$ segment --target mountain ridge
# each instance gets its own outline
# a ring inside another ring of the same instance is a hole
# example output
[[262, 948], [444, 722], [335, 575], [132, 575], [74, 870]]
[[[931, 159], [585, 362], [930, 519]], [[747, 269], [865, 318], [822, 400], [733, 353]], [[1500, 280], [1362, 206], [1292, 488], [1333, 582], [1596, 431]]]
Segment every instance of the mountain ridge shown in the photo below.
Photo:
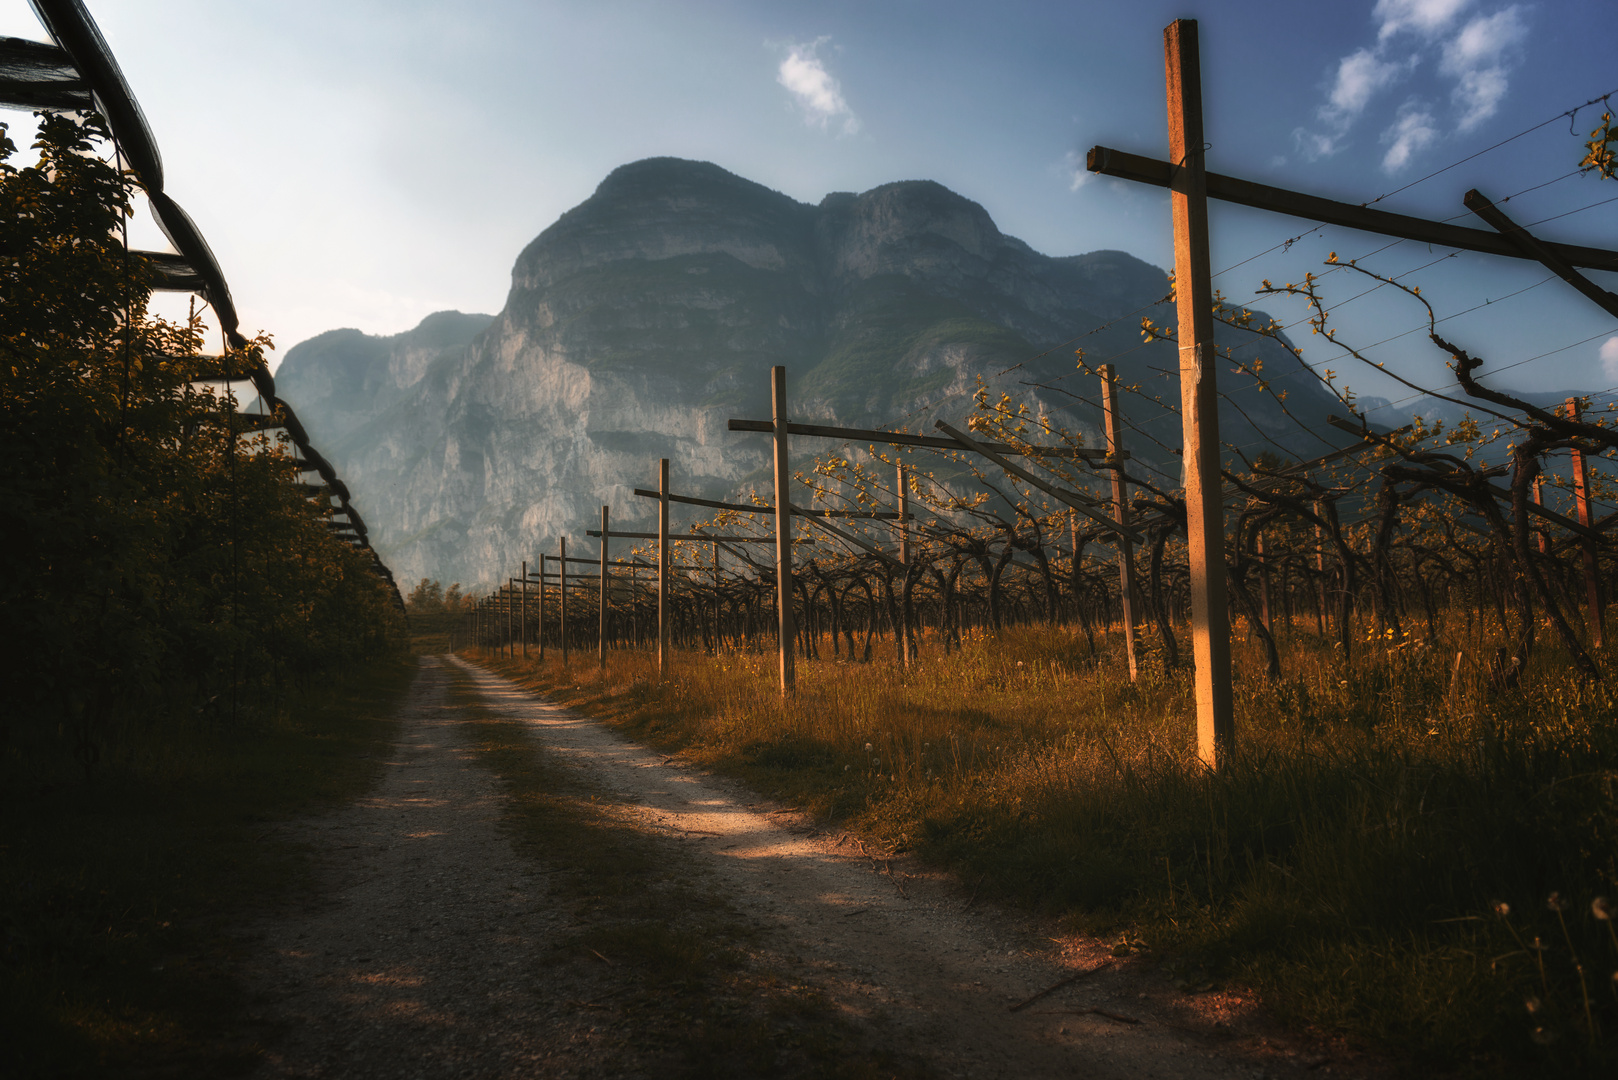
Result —
[[[1141, 342], [1138, 319], [1170, 292], [1165, 272], [1117, 250], [1053, 257], [1001, 232], [982, 206], [930, 180], [899, 181], [806, 204], [708, 163], [656, 157], [613, 169], [586, 201], [563, 214], [517, 255], [505, 307], [496, 317], [435, 314], [433, 327], [373, 340], [334, 330], [288, 350], [277, 383], [356, 488], [378, 549], [406, 581], [422, 576], [487, 585], [508, 568], [596, 525], [603, 502], [626, 528], [649, 519], [630, 489], [651, 484], [658, 457], [670, 457], [676, 490], [713, 497], [735, 496], [767, 463], [767, 440], [725, 431], [729, 415], [768, 416], [768, 368], [786, 365], [793, 417], [867, 428], [919, 423], [923, 413], [957, 420], [970, 411], [978, 377], [1007, 371], [1039, 414], [1099, 442], [1099, 421], [1089, 377], [1077, 377], [1073, 351], [1116, 362], [1126, 380], [1158, 387], [1177, 405], [1177, 388], [1156, 373], [1178, 367], [1172, 342]], [[1303, 445], [1310, 440], [1250, 378], [1222, 375], [1225, 391], [1244, 406], [1226, 414], [1235, 439]], [[1137, 409], [1136, 453], [1171, 465], [1178, 422]], [[1292, 411], [1322, 415], [1336, 404], [1315, 385], [1295, 388]], [[1230, 342], [1258, 358], [1291, 363], [1277, 342], [1256, 339]], [[801, 463], [821, 448], [800, 443]]]

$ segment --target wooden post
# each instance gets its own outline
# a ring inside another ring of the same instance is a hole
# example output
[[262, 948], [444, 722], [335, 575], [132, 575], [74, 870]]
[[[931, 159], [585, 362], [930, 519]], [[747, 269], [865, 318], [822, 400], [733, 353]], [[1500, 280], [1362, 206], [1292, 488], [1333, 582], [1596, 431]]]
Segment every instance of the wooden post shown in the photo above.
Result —
[[666, 676], [669, 656], [669, 637], [668, 578], [670, 562], [669, 541], [669, 458], [659, 460], [659, 495], [657, 552], [658, 572], [657, 614], [658, 666], [660, 676]]
[[[1600, 593], [1598, 558], [1595, 541], [1587, 537], [1580, 540], [1589, 614], [1590, 640], [1593, 648], [1602, 648], [1604, 636], [1603, 615]], [[1582, 450], [1573, 449], [1573, 478], [1578, 522], [1588, 530], [1592, 525], [1586, 456]], [[1566, 401], [1566, 412], [1569, 420], [1579, 420], [1579, 404], [1576, 398], [1570, 396]]]
[[538, 659], [543, 662], [545, 655], [545, 575], [548, 556], [541, 552], [539, 563], [539, 583], [537, 601], [537, 625]]
[[[1103, 390], [1103, 408], [1109, 467], [1112, 472], [1112, 490], [1115, 518], [1121, 525], [1129, 525], [1127, 486], [1123, 471], [1121, 416], [1117, 394], [1117, 377], [1113, 365], [1107, 364], [1100, 367]], [[1138, 678], [1138, 667], [1134, 602], [1135, 586], [1131, 544], [1127, 537], [1115, 533], [1114, 538], [1117, 545], [1123, 628], [1128, 669], [1132, 682]]]
[[[1536, 505], [1543, 506], [1543, 473], [1535, 475], [1533, 487], [1533, 500]], [[1546, 529], [1541, 525], [1536, 525], [1539, 552], [1542, 557], [1548, 555], [1548, 537]]]
[[1235, 747], [1218, 425], [1217, 364], [1212, 328], [1212, 293], [1197, 21], [1177, 20], [1164, 30], [1170, 161], [1176, 166], [1170, 186], [1174, 232], [1176, 297], [1192, 612], [1192, 636], [1198, 721], [1198, 756], [1205, 766], [1218, 771]]
[[558, 599], [559, 621], [559, 644], [562, 663], [566, 665], [568, 661], [567, 608], [567, 565], [566, 540], [564, 536], [560, 538], [559, 553], [559, 586]]
[[[897, 466], [898, 501], [899, 559], [907, 579], [910, 571], [911, 553], [910, 535], [907, 523], [909, 519], [909, 508], [908, 489], [905, 464], [901, 460]], [[897, 633], [902, 666], [910, 666], [916, 658], [916, 648], [911, 633], [908, 616], [901, 602], [900, 611], [900, 626]]]
[[609, 506], [603, 505], [601, 509], [601, 519], [600, 558], [598, 600], [599, 613], [598, 638], [598, 656], [599, 666], [604, 669], [606, 664], [607, 620], [607, 606], [609, 579], [608, 557], [609, 537]]
[[526, 605], [527, 586], [528, 576], [526, 559], [521, 562], [521, 599], [519, 635], [521, 639], [521, 654], [523, 658], [527, 657]]
[[1266, 630], [1273, 635], [1274, 631], [1271, 603], [1271, 576], [1265, 553], [1264, 535], [1260, 530], [1255, 536], [1255, 548], [1259, 563], [1261, 621]]
[[781, 694], [788, 694], [795, 686], [795, 630], [792, 577], [790, 479], [786, 385], [786, 370], [784, 366], [773, 366], [771, 372], [775, 510], [776, 524], [776, 563], [780, 682]]
[[[1314, 562], [1317, 575], [1317, 633], [1323, 638], [1326, 633], [1327, 588], [1324, 572], [1325, 561], [1324, 554], [1324, 536], [1322, 526], [1317, 523], [1314, 527], [1315, 545]], [[1314, 510], [1317, 517], [1323, 516], [1323, 504], [1317, 500], [1314, 504]]]
[[711, 544], [713, 561], [715, 594], [713, 607], [714, 623], [714, 655], [718, 656], [721, 651], [722, 635], [722, 610], [721, 591], [722, 585], [720, 551], [718, 542]]
[[513, 656], [515, 651], [514, 624], [515, 615], [514, 606], [511, 601], [511, 580], [508, 576], [508, 580], [503, 591], [503, 604], [505, 608], [506, 619], [505, 634], [506, 638], [504, 650], [509, 658]]

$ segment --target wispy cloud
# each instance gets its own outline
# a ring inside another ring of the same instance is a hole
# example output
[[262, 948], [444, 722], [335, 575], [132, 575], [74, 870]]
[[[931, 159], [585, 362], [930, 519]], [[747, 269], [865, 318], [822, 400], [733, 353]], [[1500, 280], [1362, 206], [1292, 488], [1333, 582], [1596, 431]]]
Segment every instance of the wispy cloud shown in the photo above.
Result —
[[1410, 101], [1403, 104], [1395, 121], [1383, 134], [1381, 140], [1389, 148], [1383, 158], [1383, 167], [1385, 171], [1392, 173], [1403, 169], [1416, 153], [1430, 145], [1437, 139], [1439, 134], [1430, 111], [1416, 102]]
[[1059, 167], [1068, 180], [1070, 191], [1076, 192], [1096, 178], [1096, 174], [1089, 172], [1085, 153], [1075, 150], [1070, 150], [1065, 155]]
[[1340, 58], [1312, 125], [1293, 131], [1297, 151], [1309, 161], [1336, 155], [1348, 145], [1352, 130], [1378, 98], [1435, 58], [1437, 75], [1452, 82], [1447, 119], [1441, 119], [1431, 107], [1419, 107], [1407, 100], [1382, 133], [1381, 142], [1389, 147], [1383, 158], [1383, 168], [1391, 173], [1407, 166], [1419, 152], [1439, 142], [1446, 134], [1469, 132], [1496, 114], [1507, 93], [1516, 50], [1529, 33], [1520, 3], [1468, 17], [1475, 0], [1378, 0], [1371, 14], [1377, 37], [1373, 45], [1360, 47]]
[[1378, 0], [1372, 14], [1378, 25], [1378, 42], [1383, 42], [1401, 32], [1413, 32], [1424, 37], [1433, 37], [1451, 25], [1457, 16], [1471, 4], [1471, 0]]
[[1368, 48], [1361, 48], [1341, 59], [1326, 102], [1317, 111], [1316, 116], [1321, 126], [1320, 130], [1298, 129], [1294, 136], [1299, 150], [1307, 159], [1314, 160], [1334, 154], [1342, 148], [1344, 138], [1376, 94], [1393, 84], [1412, 67], [1408, 62], [1394, 62], [1383, 59], [1378, 52]]
[[1409, 65], [1383, 61], [1371, 49], [1361, 48], [1340, 61], [1338, 71], [1326, 105], [1320, 109], [1322, 119], [1337, 119], [1351, 121], [1359, 116], [1376, 93], [1392, 84]]
[[1611, 379], [1618, 383], [1618, 334], [1607, 339], [1600, 347], [1599, 355], [1605, 374]]
[[839, 120], [842, 134], [852, 135], [860, 131], [861, 123], [843, 96], [839, 81], [827, 70], [817, 51], [831, 40], [826, 36], [809, 43], [788, 45], [786, 57], [780, 63], [777, 80], [793, 97], [807, 124], [826, 131]]
[[1527, 28], [1520, 15], [1520, 7], [1513, 5], [1492, 15], [1474, 18], [1444, 47], [1439, 71], [1458, 80], [1451, 99], [1458, 111], [1458, 131], [1469, 131], [1494, 115], [1508, 88], [1508, 70], [1506, 59], [1527, 37]]

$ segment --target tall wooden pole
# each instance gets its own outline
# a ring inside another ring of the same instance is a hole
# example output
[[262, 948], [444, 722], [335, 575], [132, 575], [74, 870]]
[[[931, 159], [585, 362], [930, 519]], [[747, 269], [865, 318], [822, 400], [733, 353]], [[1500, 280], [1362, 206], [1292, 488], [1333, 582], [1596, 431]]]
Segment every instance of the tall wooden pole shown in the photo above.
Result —
[[528, 652], [528, 637], [526, 629], [526, 603], [528, 576], [526, 559], [521, 562], [521, 600], [519, 634], [521, 641], [521, 656], [526, 659]]
[[548, 557], [545, 553], [541, 553], [539, 561], [539, 571], [537, 605], [537, 627], [538, 659], [543, 662], [545, 655], [545, 576]]
[[784, 366], [773, 366], [771, 372], [774, 467], [774, 490], [776, 525], [776, 564], [780, 681], [781, 694], [788, 694], [795, 686], [795, 630], [792, 575], [790, 479], [786, 385], [786, 370]]
[[508, 657], [513, 656], [515, 651], [514, 623], [515, 619], [515, 606], [512, 602], [512, 583], [509, 577], [503, 591], [504, 595], [503, 602], [506, 610], [505, 631], [506, 638], [505, 651]]
[[[1539, 506], [1543, 506], [1543, 473], [1535, 475], [1532, 495], [1534, 503]], [[1538, 539], [1538, 549], [1541, 556], [1547, 556], [1549, 551], [1548, 533], [1543, 527], [1535, 527]]]
[[559, 584], [558, 599], [559, 621], [559, 644], [562, 663], [566, 665], [568, 661], [567, 594], [567, 566], [566, 539], [564, 535], [560, 538], [559, 551]]
[[[908, 487], [905, 464], [901, 461], [897, 464], [899, 549], [899, 561], [904, 567], [904, 572], [907, 579], [910, 571], [911, 555], [910, 531], [908, 526], [909, 514]], [[896, 628], [902, 665], [908, 667], [914, 661], [916, 653], [910, 630], [908, 615], [901, 604], [900, 627]]]
[[[1325, 574], [1325, 548], [1323, 528], [1318, 522], [1314, 527], [1315, 545], [1314, 561], [1317, 577], [1317, 631], [1322, 638], [1326, 634], [1327, 588]], [[1323, 517], [1324, 507], [1320, 501], [1315, 501], [1314, 510], [1317, 517]]]
[[1235, 745], [1218, 427], [1217, 362], [1213, 340], [1211, 276], [1197, 22], [1179, 19], [1165, 29], [1166, 90], [1171, 164], [1176, 165], [1170, 187], [1174, 232], [1176, 297], [1192, 612], [1192, 636], [1198, 721], [1198, 756], [1206, 767], [1219, 770]]
[[[1590, 639], [1594, 648], [1602, 648], [1604, 636], [1603, 615], [1600, 594], [1598, 559], [1595, 541], [1585, 537], [1581, 542], [1581, 548], [1589, 614]], [[1586, 455], [1576, 448], [1573, 452], [1573, 474], [1577, 519], [1588, 530], [1592, 525]], [[1576, 398], [1570, 396], [1566, 401], [1567, 418], [1577, 421], [1579, 417], [1579, 404]]]
[[721, 564], [719, 544], [715, 542], [711, 545], [713, 562], [715, 594], [713, 607], [714, 627], [714, 655], [718, 656], [721, 650], [722, 636]]
[[604, 669], [606, 664], [607, 620], [607, 609], [609, 578], [608, 558], [609, 540], [609, 506], [603, 505], [601, 509], [601, 534], [598, 603], [599, 607], [598, 630], [598, 656], [599, 666]]
[[[1127, 498], [1127, 485], [1123, 471], [1123, 448], [1121, 430], [1121, 416], [1117, 392], [1117, 376], [1112, 364], [1100, 366], [1103, 391], [1103, 409], [1109, 468], [1112, 472], [1111, 484], [1115, 518], [1120, 525], [1129, 525], [1129, 508]], [[1115, 534], [1118, 556], [1122, 620], [1129, 675], [1133, 682], [1138, 676], [1135, 605], [1135, 584], [1131, 542], [1121, 534]]]
[[669, 459], [659, 459], [659, 493], [657, 559], [658, 564], [657, 603], [657, 641], [659, 675], [667, 675], [669, 644], [668, 578], [670, 562], [669, 541]]
[[1261, 621], [1267, 632], [1274, 633], [1274, 626], [1272, 616], [1271, 583], [1271, 574], [1266, 557], [1264, 537], [1261, 530], [1255, 536], [1255, 549], [1259, 563], [1259, 574]]

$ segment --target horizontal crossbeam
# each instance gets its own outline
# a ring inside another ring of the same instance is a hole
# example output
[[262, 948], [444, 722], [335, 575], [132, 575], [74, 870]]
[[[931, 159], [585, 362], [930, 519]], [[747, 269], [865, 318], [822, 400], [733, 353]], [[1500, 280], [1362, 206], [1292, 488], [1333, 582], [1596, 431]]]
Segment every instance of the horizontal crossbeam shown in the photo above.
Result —
[[[1214, 173], [1205, 173], [1208, 197], [1322, 223], [1448, 247], [1516, 258], [1534, 258], [1500, 233], [1437, 222], [1313, 196]], [[1168, 188], [1176, 169], [1168, 162], [1096, 145], [1089, 152], [1086, 163], [1090, 172]], [[1544, 242], [1544, 246], [1573, 266], [1618, 272], [1618, 252], [1585, 246]]]

